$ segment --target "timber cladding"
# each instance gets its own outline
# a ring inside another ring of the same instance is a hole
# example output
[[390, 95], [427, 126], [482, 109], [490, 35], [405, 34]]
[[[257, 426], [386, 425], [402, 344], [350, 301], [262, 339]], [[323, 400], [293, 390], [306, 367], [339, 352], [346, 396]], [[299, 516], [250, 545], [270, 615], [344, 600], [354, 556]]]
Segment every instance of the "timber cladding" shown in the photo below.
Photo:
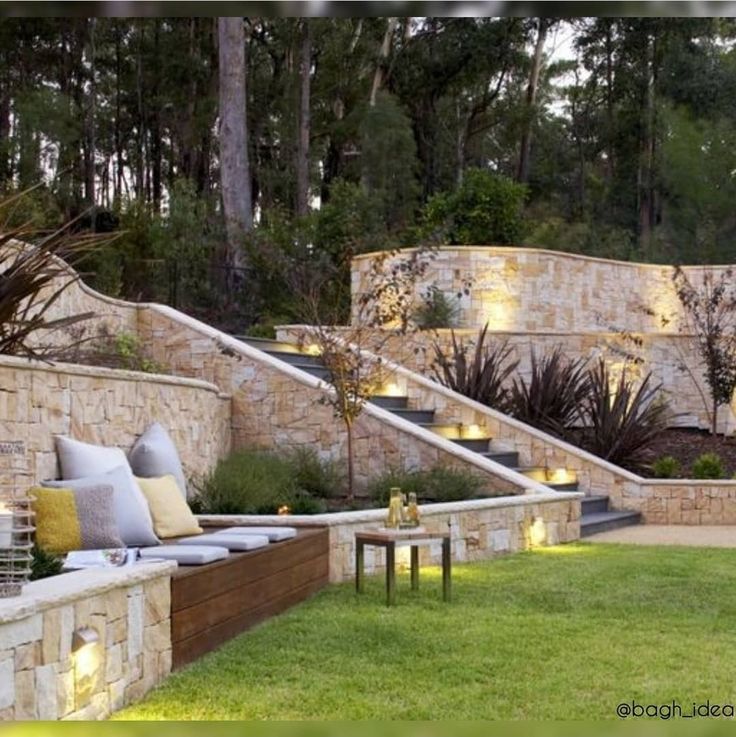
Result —
[[301, 528], [296, 537], [252, 552], [232, 553], [228, 559], [204, 566], [180, 567], [171, 579], [172, 667], [177, 670], [263, 620], [281, 612], [311, 596], [329, 583], [329, 534], [327, 528]]

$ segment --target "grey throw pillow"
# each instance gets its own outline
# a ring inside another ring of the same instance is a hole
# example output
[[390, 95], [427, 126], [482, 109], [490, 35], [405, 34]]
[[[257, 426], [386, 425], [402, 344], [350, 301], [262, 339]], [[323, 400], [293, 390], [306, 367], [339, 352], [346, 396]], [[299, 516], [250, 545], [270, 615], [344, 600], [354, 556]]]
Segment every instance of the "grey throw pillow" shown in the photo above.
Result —
[[128, 455], [128, 459], [134, 474], [140, 478], [151, 478], [172, 474], [175, 478], [178, 486], [185, 499], [187, 498], [187, 488], [184, 474], [178, 451], [169, 434], [161, 424], [157, 422], [151, 425], [135, 442]]
[[128, 546], [138, 546], [157, 545], [159, 541], [154, 532], [152, 520], [148, 506], [144, 496], [126, 464], [105, 473], [73, 479], [55, 480], [42, 482], [45, 487], [79, 489], [92, 486], [109, 485], [113, 490], [113, 505], [115, 520], [122, 541]]
[[124, 547], [115, 519], [114, 504], [114, 491], [112, 485], [99, 485], [73, 489], [76, 505], [82, 543], [82, 549], [99, 549]]

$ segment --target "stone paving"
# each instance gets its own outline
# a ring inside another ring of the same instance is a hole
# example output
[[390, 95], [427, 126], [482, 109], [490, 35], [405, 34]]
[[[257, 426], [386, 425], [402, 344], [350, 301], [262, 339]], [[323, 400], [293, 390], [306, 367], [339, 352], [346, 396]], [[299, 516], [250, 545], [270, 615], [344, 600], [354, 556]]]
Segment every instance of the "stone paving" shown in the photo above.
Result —
[[648, 545], [680, 545], [687, 546], [736, 548], [736, 526], [730, 525], [706, 526], [674, 525], [637, 525], [594, 534], [586, 538], [587, 542], [616, 543], [626, 543]]

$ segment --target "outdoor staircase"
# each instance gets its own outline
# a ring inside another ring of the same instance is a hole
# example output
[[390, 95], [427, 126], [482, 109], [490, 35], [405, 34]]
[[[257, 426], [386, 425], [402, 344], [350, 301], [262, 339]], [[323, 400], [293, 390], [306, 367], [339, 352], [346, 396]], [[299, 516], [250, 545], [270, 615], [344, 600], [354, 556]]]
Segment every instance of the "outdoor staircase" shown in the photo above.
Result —
[[581, 500], [581, 537], [587, 537], [594, 534], [640, 523], [641, 519], [641, 513], [632, 511], [613, 511], [609, 509], [609, 497], [604, 495], [588, 495]]
[[[488, 459], [508, 467], [557, 491], [578, 491], [578, 480], [565, 480], [555, 481], [544, 467], [521, 467], [518, 451], [504, 443], [478, 432], [469, 437], [462, 437], [457, 425], [435, 422], [435, 410], [410, 407], [408, 396], [374, 395], [370, 402], [406, 420], [438, 434], [464, 448], [478, 453]], [[324, 365], [319, 355], [300, 349], [298, 345], [269, 339], [237, 335], [233, 337], [290, 365], [323, 380], [329, 380], [329, 371]], [[599, 532], [637, 523], [641, 520], [639, 513], [608, 510], [608, 496], [587, 496], [582, 501], [581, 536], [587, 536]]]

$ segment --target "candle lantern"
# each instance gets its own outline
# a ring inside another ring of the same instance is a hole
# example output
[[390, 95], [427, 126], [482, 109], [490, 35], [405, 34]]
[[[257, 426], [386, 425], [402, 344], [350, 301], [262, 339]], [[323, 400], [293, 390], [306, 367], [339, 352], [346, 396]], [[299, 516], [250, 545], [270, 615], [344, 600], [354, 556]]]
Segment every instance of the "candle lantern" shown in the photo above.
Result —
[[0, 597], [9, 597], [21, 595], [23, 585], [29, 580], [32, 558], [33, 532], [33, 514], [30, 501], [26, 492], [25, 446], [21, 441], [0, 441]]

